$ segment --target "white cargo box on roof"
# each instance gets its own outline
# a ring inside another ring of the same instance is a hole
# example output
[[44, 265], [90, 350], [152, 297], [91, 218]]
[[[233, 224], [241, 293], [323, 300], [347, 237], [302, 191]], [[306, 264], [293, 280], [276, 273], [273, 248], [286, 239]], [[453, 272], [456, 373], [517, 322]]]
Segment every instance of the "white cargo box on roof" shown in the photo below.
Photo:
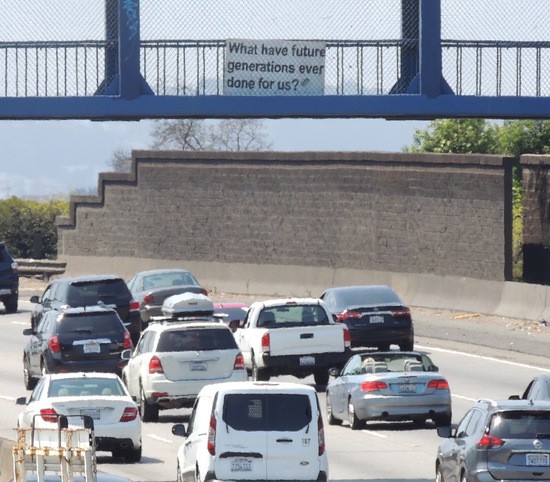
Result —
[[214, 305], [211, 299], [203, 294], [191, 293], [183, 293], [166, 298], [162, 306], [162, 312], [164, 316], [196, 316], [200, 314], [205, 315], [212, 315], [214, 311]]

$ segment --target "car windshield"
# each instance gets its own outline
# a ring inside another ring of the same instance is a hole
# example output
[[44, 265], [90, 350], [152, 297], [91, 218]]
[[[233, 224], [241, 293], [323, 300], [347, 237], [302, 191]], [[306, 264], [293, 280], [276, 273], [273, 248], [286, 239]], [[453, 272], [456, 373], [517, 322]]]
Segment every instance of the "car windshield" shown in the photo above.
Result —
[[362, 287], [352, 288], [335, 291], [335, 296], [336, 302], [339, 308], [343, 309], [354, 306], [358, 307], [362, 306], [383, 305], [401, 305], [402, 303], [396, 293], [388, 287], [380, 286], [374, 286], [372, 287]]
[[106, 304], [121, 304], [128, 303], [131, 298], [131, 295], [125, 282], [121, 279], [114, 279], [110, 280], [102, 280], [73, 283], [69, 286], [66, 303], [72, 306], [87, 306], [96, 304], [100, 301]]
[[511, 438], [518, 439], [532, 439], [539, 434], [543, 434], [547, 437], [550, 437], [550, 411], [546, 410], [514, 410], [500, 412], [492, 416], [489, 430], [489, 434], [502, 439], [507, 439]]
[[305, 326], [326, 325], [330, 323], [329, 319], [324, 309], [319, 305], [285, 305], [280, 306], [265, 308], [260, 312], [257, 324], [258, 327], [278, 328], [292, 326]]
[[311, 422], [312, 418], [310, 399], [307, 395], [275, 393], [270, 394], [256, 393], [241, 393], [237, 394], [227, 394], [224, 399], [223, 414], [223, 419], [233, 430], [248, 431], [297, 431], [304, 428]]
[[172, 286], [180, 286], [184, 285], [199, 286], [198, 282], [189, 272], [169, 272], [165, 273], [159, 273], [154, 275], [143, 277], [143, 286], [145, 290], [153, 289]]
[[224, 328], [222, 329], [196, 329], [168, 330], [161, 333], [157, 348], [157, 352], [172, 352], [187, 351], [212, 350], [237, 349], [237, 345], [232, 333], [229, 329]]
[[67, 378], [51, 380], [48, 391], [48, 397], [77, 396], [123, 396], [125, 393], [120, 381], [113, 378], [99, 378], [84, 377], [80, 378]]

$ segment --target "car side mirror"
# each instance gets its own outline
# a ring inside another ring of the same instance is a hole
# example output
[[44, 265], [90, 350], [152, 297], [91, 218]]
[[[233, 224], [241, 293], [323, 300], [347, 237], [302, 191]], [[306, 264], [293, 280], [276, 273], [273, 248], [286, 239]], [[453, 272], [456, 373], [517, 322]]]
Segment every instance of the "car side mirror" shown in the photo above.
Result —
[[130, 349], [126, 349], [121, 352], [121, 359], [124, 360], [130, 360], [130, 359], [132, 356], [132, 350]]
[[27, 402], [26, 397], [18, 397], [15, 402], [17, 406], [18, 405], [26, 405]]
[[431, 365], [430, 367], [429, 365], [428, 371], [431, 372], [437, 372], [439, 371], [439, 367], [435, 365]]
[[35, 331], [31, 328], [27, 328], [23, 330], [23, 335], [27, 336], [31, 336], [31, 335], [35, 334]]
[[334, 367], [333, 367], [328, 370], [329, 375], [336, 378], [340, 375], [340, 371], [338, 368]]
[[40, 302], [39, 297], [38, 295], [33, 295], [32, 297], [31, 295], [30, 301], [31, 303], [35, 303], [36, 304]]
[[337, 320], [337, 316], [336, 314], [332, 314], [332, 318], [335, 323]]
[[186, 428], [184, 424], [174, 424], [172, 427], [172, 434], [177, 436], [186, 437], [187, 437], [188, 434]]

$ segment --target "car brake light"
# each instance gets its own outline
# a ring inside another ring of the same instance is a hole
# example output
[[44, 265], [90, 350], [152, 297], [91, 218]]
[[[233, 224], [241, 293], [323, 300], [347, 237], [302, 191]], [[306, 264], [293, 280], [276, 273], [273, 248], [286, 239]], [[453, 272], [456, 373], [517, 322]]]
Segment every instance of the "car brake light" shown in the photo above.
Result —
[[501, 447], [504, 443], [504, 441], [497, 437], [490, 435], [483, 435], [476, 445], [476, 448], [480, 450], [484, 450]]
[[216, 451], [216, 445], [215, 441], [216, 433], [216, 419], [214, 413], [212, 413], [208, 432], [207, 443], [207, 449], [208, 451], [211, 455], [215, 455]]
[[270, 338], [269, 331], [262, 336], [261, 341], [262, 352], [265, 353], [270, 351]]
[[155, 302], [154, 297], [152, 293], [149, 293], [144, 297], [143, 302], [146, 304], [151, 304]]
[[138, 412], [138, 408], [136, 407], [126, 407], [120, 419], [120, 422], [127, 422], [135, 420], [137, 417]]
[[318, 455], [320, 456], [324, 454], [325, 450], [325, 444], [324, 429], [322, 417], [323, 416], [319, 415], [318, 420]]
[[356, 311], [343, 311], [345, 312], [337, 313], [336, 316], [336, 321], [339, 322], [343, 322], [349, 319], [361, 319], [363, 315], [360, 312]]
[[243, 369], [245, 368], [244, 359], [242, 353], [239, 353], [236, 357], [234, 362], [234, 366], [233, 369], [236, 370]]
[[400, 318], [409, 317], [411, 316], [410, 309], [406, 307], [399, 307], [401, 308], [397, 308], [391, 309], [392, 316], [395, 318]]
[[361, 391], [366, 392], [370, 392], [377, 391], [379, 390], [388, 388], [388, 386], [385, 382], [377, 381], [366, 381], [361, 384]]
[[344, 346], [347, 348], [351, 346], [351, 335], [349, 329], [346, 327], [344, 327], [343, 335], [344, 339]]
[[428, 383], [428, 387], [438, 389], [443, 389], [447, 390], [449, 389], [449, 385], [446, 379], [436, 379], [432, 380]]
[[61, 347], [58, 336], [56, 335], [49, 339], [49, 348], [52, 353], [60, 353], [61, 351]]
[[126, 349], [132, 349], [133, 347], [133, 342], [132, 342], [130, 333], [127, 331], [125, 331], [123, 337], [123, 348]]
[[46, 409], [41, 409], [40, 412], [41, 417], [45, 422], [49, 422], [56, 423], [58, 418], [58, 415], [56, 411], [52, 408], [48, 408]]
[[140, 307], [140, 306], [139, 302], [135, 301], [132, 300], [129, 305], [129, 310], [132, 311], [139, 311]]
[[152, 374], [163, 374], [164, 372], [163, 367], [161, 361], [157, 356], [154, 356], [150, 359], [149, 364], [149, 373]]

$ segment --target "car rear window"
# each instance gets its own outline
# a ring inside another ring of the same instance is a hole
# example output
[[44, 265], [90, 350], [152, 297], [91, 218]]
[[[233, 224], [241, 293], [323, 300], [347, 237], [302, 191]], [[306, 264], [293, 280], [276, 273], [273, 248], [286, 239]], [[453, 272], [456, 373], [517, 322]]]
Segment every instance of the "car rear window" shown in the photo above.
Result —
[[374, 287], [367, 289], [351, 289], [338, 291], [335, 296], [338, 307], [342, 309], [349, 307], [356, 307], [378, 305], [401, 305], [402, 302], [394, 291], [385, 287]]
[[325, 325], [330, 323], [329, 319], [324, 309], [319, 305], [287, 305], [265, 308], [260, 312], [257, 324], [258, 327], [276, 328], [292, 326], [306, 326]]
[[107, 313], [66, 315], [62, 318], [58, 328], [58, 334], [81, 333], [85, 334], [87, 333], [94, 334], [94, 336], [102, 335], [118, 335], [124, 332], [125, 328], [117, 314], [112, 311]]
[[545, 434], [546, 437], [550, 437], [550, 411], [525, 410], [507, 411], [500, 412], [492, 416], [490, 424], [489, 434], [502, 439], [512, 438], [521, 439], [532, 439], [538, 434]]
[[72, 283], [69, 287], [67, 297], [67, 303], [72, 306], [87, 306], [96, 304], [100, 301], [106, 304], [121, 304], [128, 303], [131, 299], [131, 295], [127, 286], [123, 279], [114, 279], [110, 280], [103, 280], [80, 282]]
[[299, 431], [311, 423], [312, 415], [309, 396], [302, 394], [270, 394], [240, 393], [238, 394], [228, 394], [224, 396], [223, 419], [232, 429], [242, 431]]
[[121, 396], [126, 395], [119, 380], [110, 378], [97, 378], [83, 377], [81, 378], [67, 378], [51, 380], [48, 392], [49, 397], [78, 396]]
[[175, 330], [163, 331], [160, 336], [157, 348], [157, 352], [172, 352], [185, 351], [208, 350], [238, 349], [235, 339], [229, 329], [189, 329]]

